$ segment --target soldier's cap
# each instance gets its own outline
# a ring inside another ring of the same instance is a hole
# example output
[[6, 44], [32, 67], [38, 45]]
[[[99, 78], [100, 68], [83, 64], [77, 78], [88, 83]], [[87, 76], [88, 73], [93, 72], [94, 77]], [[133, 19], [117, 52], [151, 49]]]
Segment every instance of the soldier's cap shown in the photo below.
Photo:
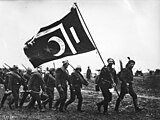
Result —
[[19, 69], [17, 68], [19, 67], [15, 65], [14, 64], [12, 68], [9, 69], [12, 71]]
[[114, 59], [110, 58], [108, 58], [107, 62], [110, 63], [115, 64], [115, 63]]
[[32, 69], [28, 67], [27, 70], [28, 72], [32, 72]]
[[49, 70], [50, 72], [55, 71], [55, 68], [50, 68]]
[[131, 63], [135, 64], [135, 61], [133, 60], [129, 60], [127, 64], [131, 64]]
[[81, 66], [79, 65], [74, 69], [77, 70], [81, 70]]
[[64, 65], [69, 65], [69, 63], [67, 59], [66, 61], [62, 61], [64, 67]]

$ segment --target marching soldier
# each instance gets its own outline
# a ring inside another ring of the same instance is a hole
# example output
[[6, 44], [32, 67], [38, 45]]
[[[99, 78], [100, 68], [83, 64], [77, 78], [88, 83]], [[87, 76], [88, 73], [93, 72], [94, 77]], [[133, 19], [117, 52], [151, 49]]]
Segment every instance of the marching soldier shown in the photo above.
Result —
[[127, 64], [126, 63], [126, 68], [123, 69], [120, 74], [121, 86], [121, 90], [120, 95], [116, 102], [115, 111], [118, 112], [119, 112], [119, 107], [120, 103], [123, 99], [126, 94], [128, 93], [132, 96], [135, 109], [136, 112], [140, 112], [142, 109], [139, 108], [137, 104], [137, 96], [135, 92], [134, 91], [133, 86], [132, 88], [133, 82], [133, 75], [132, 68], [134, 67], [135, 63], [135, 61], [133, 60], [129, 60]]
[[40, 94], [41, 88], [43, 92], [47, 91], [45, 89], [45, 85], [43, 80], [42, 75], [39, 70], [37, 70], [33, 72], [30, 79], [28, 83], [28, 88], [31, 92], [30, 93], [32, 98], [31, 99], [30, 104], [29, 102], [28, 107], [29, 109], [33, 107], [36, 101], [37, 101], [40, 112], [44, 112], [46, 110], [42, 107]]
[[62, 112], [64, 111], [64, 105], [67, 98], [67, 80], [70, 85], [69, 80], [69, 74], [67, 68], [69, 64], [68, 61], [63, 61], [63, 65], [62, 67], [57, 69], [56, 71], [55, 80], [55, 84], [58, 91], [59, 95], [60, 98], [57, 100], [54, 106], [56, 109], [57, 111], [58, 107], [59, 105], [59, 111]]
[[18, 67], [14, 65], [14, 67], [9, 69], [12, 71], [10, 72], [9, 72], [7, 76], [8, 76], [8, 89], [12, 91], [13, 99], [11, 99], [11, 100], [8, 104], [10, 109], [12, 109], [12, 104], [15, 103], [15, 108], [18, 108], [19, 94], [19, 89], [21, 85], [21, 78], [17, 73]]
[[23, 74], [23, 78], [26, 80], [22, 82], [25, 82], [23, 83], [24, 85], [23, 90], [24, 90], [22, 98], [20, 102], [20, 109], [23, 105], [23, 104], [30, 93], [28, 89], [28, 85], [27, 87], [28, 83], [28, 82], [30, 78], [32, 73], [32, 69], [30, 68], [28, 68], [26, 72]]
[[113, 68], [112, 67], [113, 64], [114, 66], [115, 62], [112, 58], [110, 58], [107, 60], [108, 64], [108, 65], [103, 67], [101, 70], [99, 77], [99, 79], [98, 84], [102, 92], [102, 94], [104, 98], [104, 100], [100, 101], [102, 102], [97, 103], [98, 111], [101, 112], [101, 108], [102, 104], [104, 108], [103, 114], [106, 115], [104, 114], [108, 115], [108, 105], [109, 103], [112, 99], [112, 93], [108, 90], [116, 86], [115, 82], [116, 84], [118, 81], [115, 69]]
[[53, 68], [49, 69], [49, 73], [45, 74], [44, 79], [44, 80], [46, 87], [46, 92], [49, 98], [47, 100], [43, 101], [44, 109], [45, 107], [45, 106], [48, 102], [49, 104], [49, 109], [52, 110], [52, 105], [54, 97], [54, 93], [55, 83], [55, 70], [56, 69]]
[[71, 85], [70, 83], [70, 94], [71, 92], [70, 97], [70, 99], [65, 103], [65, 107], [63, 108], [67, 109], [67, 106], [73, 102], [75, 101], [76, 95], [78, 99], [77, 111], [82, 112], [84, 111], [81, 109], [82, 105], [83, 98], [81, 92], [82, 84], [86, 85], [87, 87], [89, 83], [85, 80], [83, 76], [80, 72], [81, 72], [81, 67], [79, 66], [77, 67], [76, 67], [75, 71], [71, 74], [70, 81]]
[[86, 77], [88, 81], [90, 80], [91, 76], [91, 70], [89, 66], [88, 67], [86, 74]]
[[8, 73], [7, 72], [4, 76], [6, 77], [2, 77], [1, 75], [1, 80], [4, 85], [4, 87], [5, 91], [3, 97], [1, 101], [0, 108], [2, 108], [7, 98], [12, 92], [12, 91], [8, 89], [8, 81], [9, 81], [8, 77]]

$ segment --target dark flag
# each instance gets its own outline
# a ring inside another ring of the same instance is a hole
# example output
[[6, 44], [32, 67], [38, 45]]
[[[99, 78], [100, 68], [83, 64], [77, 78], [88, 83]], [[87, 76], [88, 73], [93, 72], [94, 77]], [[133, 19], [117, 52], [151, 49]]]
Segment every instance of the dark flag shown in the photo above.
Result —
[[28, 41], [25, 43], [24, 52], [26, 56], [27, 56], [34, 67], [36, 67], [46, 62], [47, 62], [58, 59], [63, 57], [68, 56], [79, 54], [95, 50], [95, 48], [88, 37], [81, 23], [76, 9], [72, 7], [71, 12], [70, 12], [60, 20], [48, 26], [41, 28], [39, 32]]

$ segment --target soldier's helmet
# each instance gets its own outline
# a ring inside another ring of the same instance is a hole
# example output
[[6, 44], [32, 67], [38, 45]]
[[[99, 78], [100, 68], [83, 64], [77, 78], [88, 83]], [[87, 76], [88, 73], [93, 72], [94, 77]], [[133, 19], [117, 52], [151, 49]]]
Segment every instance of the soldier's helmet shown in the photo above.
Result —
[[27, 70], [27, 72], [32, 72], [32, 69], [28, 67]]
[[80, 65], [79, 65], [74, 69], [76, 70], [80, 70], [81, 72], [82, 69]]
[[55, 70], [55, 68], [51, 68], [50, 67], [49, 72], [54, 72]]
[[12, 71], [14, 71], [18, 70], [18, 66], [17, 65], [13, 65], [13, 67], [9, 69]]
[[116, 64], [115, 63], [114, 59], [110, 58], [108, 58], [107, 62], [112, 64]]
[[69, 65], [69, 63], [67, 59], [66, 61], [62, 61], [63, 65], [63, 66], [68, 65]]

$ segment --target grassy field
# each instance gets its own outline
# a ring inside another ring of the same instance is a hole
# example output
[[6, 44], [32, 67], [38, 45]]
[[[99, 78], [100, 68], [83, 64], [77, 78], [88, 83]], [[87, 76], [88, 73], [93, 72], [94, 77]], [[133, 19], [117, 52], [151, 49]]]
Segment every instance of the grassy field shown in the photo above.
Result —
[[[140, 107], [144, 108], [142, 112], [136, 113], [134, 109], [131, 97], [129, 95], [125, 96], [125, 97], [120, 106], [120, 113], [118, 114], [114, 112], [114, 108], [117, 97], [116, 93], [114, 92], [113, 94], [112, 101], [109, 105], [109, 111], [110, 115], [108, 116], [101, 114], [103, 113], [98, 113], [96, 105], [96, 102], [100, 102], [103, 98], [101, 94], [101, 92], [96, 92], [95, 90], [94, 83], [92, 82], [91, 81], [88, 87], [83, 87], [82, 93], [83, 95], [83, 104], [82, 108], [86, 111], [82, 113], [77, 112], [76, 109], [77, 104], [77, 100], [72, 104], [68, 107], [67, 111], [62, 113], [60, 112], [47, 110], [46, 112], [42, 113], [37, 110], [28, 111], [28, 110], [24, 108], [20, 111], [12, 110], [10, 110], [6, 104], [5, 104], [4, 108], [0, 110], [0, 120], [107, 120], [105, 119], [112, 120], [159, 120], [160, 118], [160, 98], [159, 89], [150, 89], [148, 85], [146, 85], [146, 82], [151, 81], [146, 77], [144, 78], [140, 77], [136, 77], [134, 86], [135, 90], [140, 97], [138, 98], [139, 104]], [[59, 97], [58, 96], [56, 90], [55, 91], [55, 98]], [[1, 97], [3, 93], [1, 92]], [[103, 107], [102, 110], [103, 112]]]

